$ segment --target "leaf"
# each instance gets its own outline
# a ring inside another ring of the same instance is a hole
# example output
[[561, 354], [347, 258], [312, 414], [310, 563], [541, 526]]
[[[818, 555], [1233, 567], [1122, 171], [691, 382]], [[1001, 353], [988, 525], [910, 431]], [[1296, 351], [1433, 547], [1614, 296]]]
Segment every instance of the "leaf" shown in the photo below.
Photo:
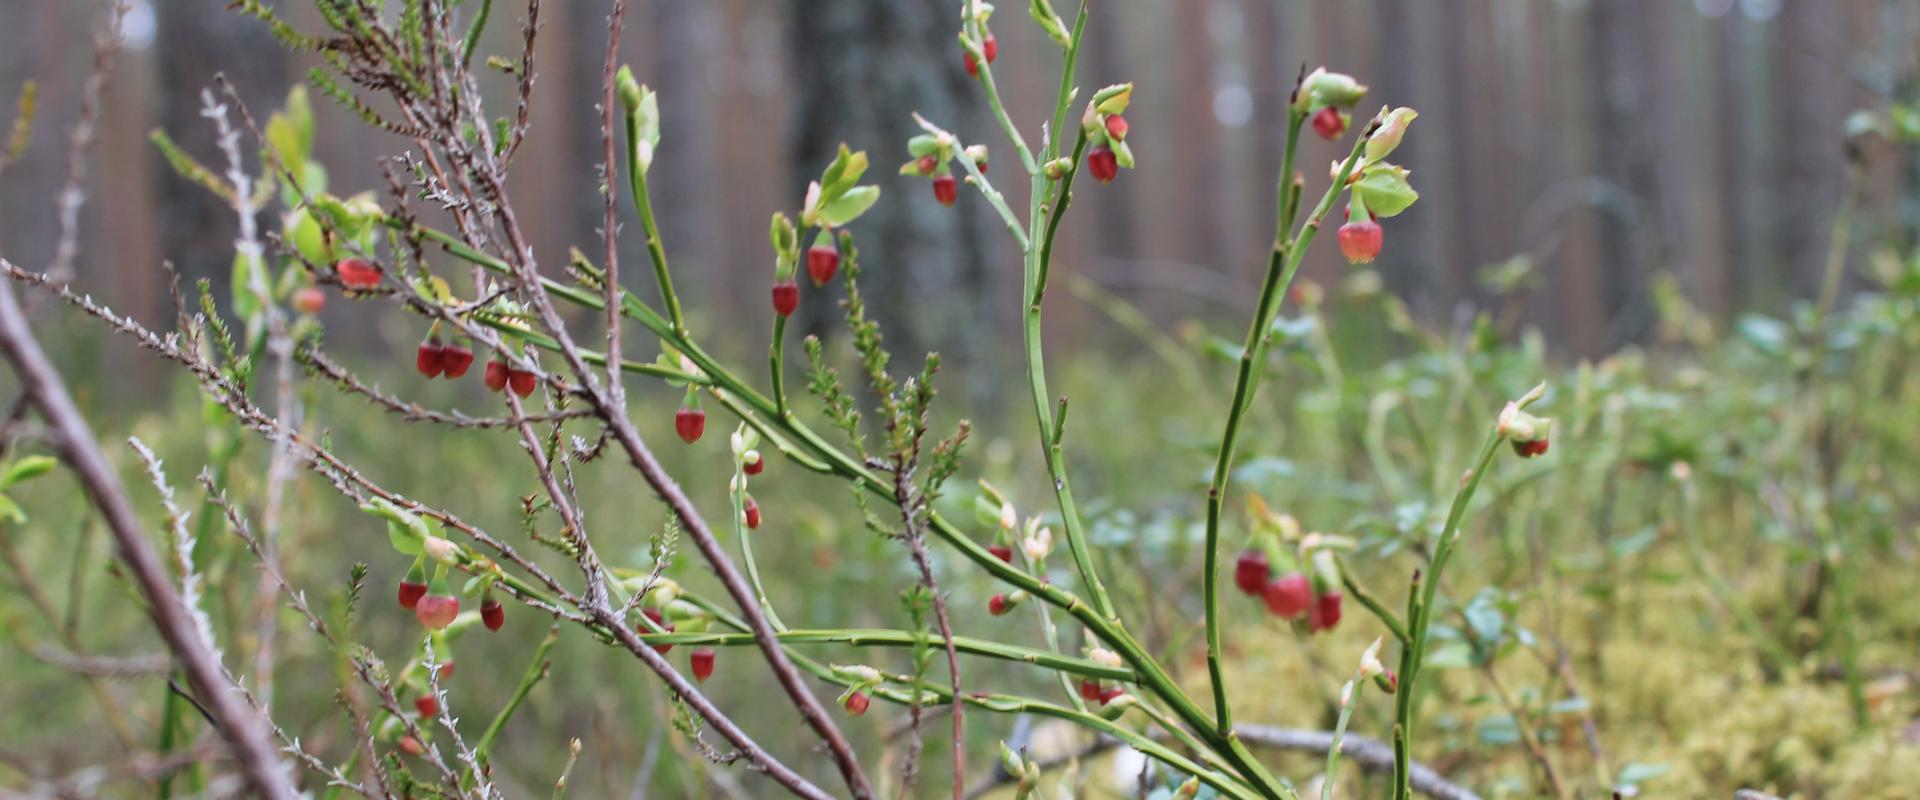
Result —
[[1476, 727], [1476, 735], [1481, 744], [1491, 746], [1504, 746], [1520, 742], [1519, 726], [1511, 715], [1501, 714], [1482, 719]]
[[1780, 356], [1786, 352], [1789, 341], [1789, 329], [1785, 322], [1758, 314], [1747, 314], [1740, 317], [1736, 325], [1740, 337], [1762, 353], [1773, 356]]
[[661, 137], [659, 112], [656, 92], [642, 85], [640, 102], [629, 116], [629, 123], [632, 129], [633, 159], [643, 173], [647, 171]]
[[1622, 767], [1616, 777], [1617, 783], [1624, 785], [1637, 785], [1665, 775], [1672, 770], [1669, 764], [1657, 762], [1653, 763], [1632, 762]]
[[0, 493], [0, 518], [18, 524], [27, 523], [27, 517], [22, 509], [8, 496]]
[[1365, 159], [1369, 164], [1379, 162], [1392, 153], [1399, 145], [1409, 125], [1418, 116], [1418, 112], [1409, 107], [1399, 107], [1391, 110], [1382, 123], [1369, 137], [1365, 147]]
[[869, 166], [867, 154], [863, 151], [851, 153], [846, 144], [842, 143], [833, 162], [829, 166], [821, 180], [824, 201], [830, 202], [838, 198], [856, 185]]
[[1360, 196], [1366, 208], [1381, 217], [1392, 217], [1401, 213], [1419, 199], [1419, 194], [1407, 182], [1408, 170], [1389, 164], [1382, 163], [1369, 168], [1363, 177], [1355, 185], [1355, 190]]
[[285, 114], [277, 112], [271, 115], [264, 131], [264, 135], [276, 159], [292, 174], [303, 174], [307, 161], [307, 152], [296, 124]]
[[922, 133], [911, 137], [908, 142], [909, 153], [916, 158], [932, 154], [937, 154], [940, 148], [939, 138], [931, 134]]
[[57, 462], [52, 456], [34, 455], [18, 459], [9, 464], [3, 473], [0, 473], [0, 490], [13, 485], [42, 475], [53, 469]]
[[236, 252], [231, 266], [230, 281], [234, 314], [242, 320], [251, 320], [259, 310], [259, 299], [253, 289], [253, 266], [243, 254]]
[[1447, 669], [1457, 669], [1470, 667], [1473, 663], [1471, 650], [1465, 643], [1455, 642], [1432, 650], [1421, 662], [1422, 667], [1429, 667]]
[[820, 209], [820, 218], [824, 224], [835, 227], [845, 226], [872, 207], [880, 193], [880, 187], [873, 185], [852, 188]]
[[1549, 713], [1556, 714], [1571, 714], [1587, 712], [1590, 708], [1590, 703], [1585, 697], [1569, 697], [1550, 704], [1548, 708]]

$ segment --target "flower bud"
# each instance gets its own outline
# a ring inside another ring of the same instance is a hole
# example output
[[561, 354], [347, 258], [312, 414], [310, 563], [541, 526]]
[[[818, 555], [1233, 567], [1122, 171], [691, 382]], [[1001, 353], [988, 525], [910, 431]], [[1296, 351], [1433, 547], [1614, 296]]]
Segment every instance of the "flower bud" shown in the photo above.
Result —
[[1017, 524], [1017, 512], [1014, 506], [1010, 503], [1003, 503], [999, 509], [998, 524], [1001, 530], [1010, 532], [1016, 528]]
[[423, 538], [422, 549], [428, 557], [444, 563], [453, 564], [459, 562], [460, 549], [456, 544], [444, 538], [430, 535]]
[[1043, 168], [1044, 173], [1049, 180], [1060, 180], [1072, 169], [1073, 161], [1069, 158], [1062, 157], [1047, 162]]
[[1330, 72], [1321, 66], [1305, 77], [1296, 93], [1295, 100], [1296, 107], [1304, 111], [1330, 106], [1342, 108], [1351, 108], [1367, 94], [1368, 88], [1348, 75]]
[[1024, 550], [1029, 559], [1037, 562], [1042, 560], [1051, 552], [1053, 545], [1053, 539], [1049, 528], [1041, 527], [1033, 535], [1026, 538], [1023, 544]]

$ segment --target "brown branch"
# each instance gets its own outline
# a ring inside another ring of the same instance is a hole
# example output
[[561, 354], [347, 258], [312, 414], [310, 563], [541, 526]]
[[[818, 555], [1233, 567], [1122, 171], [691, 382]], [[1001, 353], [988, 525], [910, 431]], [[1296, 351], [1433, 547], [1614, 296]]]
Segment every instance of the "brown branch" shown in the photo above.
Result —
[[0, 346], [26, 391], [54, 431], [61, 452], [118, 543], [120, 554], [147, 600], [153, 620], [212, 715], [256, 793], [273, 800], [291, 800], [299, 795], [271, 740], [265, 720], [247, 708], [205, 642], [200, 641], [188, 611], [175, 590], [116, 473], [106, 461], [93, 434], [69, 394], [63, 379], [54, 369], [28, 327], [10, 282], [0, 282]]

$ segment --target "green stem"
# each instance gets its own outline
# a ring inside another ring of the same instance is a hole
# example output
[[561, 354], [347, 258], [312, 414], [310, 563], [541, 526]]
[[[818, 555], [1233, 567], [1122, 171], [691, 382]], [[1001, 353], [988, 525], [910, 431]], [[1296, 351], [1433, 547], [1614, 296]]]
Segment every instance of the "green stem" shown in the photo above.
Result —
[[769, 353], [770, 375], [772, 390], [772, 397], [777, 413], [785, 413], [788, 407], [785, 391], [784, 372], [784, 334], [788, 319], [785, 315], [776, 314], [772, 333]]
[[[955, 636], [954, 641], [956, 650], [970, 655], [1042, 667], [1049, 670], [1103, 680], [1134, 682], [1136, 675], [1132, 670], [1121, 667], [1110, 667], [1085, 659], [1066, 656], [1054, 652], [971, 637]], [[777, 632], [777, 638], [784, 644], [837, 644], [855, 647], [911, 648], [919, 643], [920, 633], [894, 629], [784, 629]], [[749, 633], [698, 632], [654, 633], [641, 634], [640, 639], [651, 645], [679, 645], [727, 647], [752, 646], [754, 641]], [[689, 596], [682, 597], [704, 608], [712, 604]]]
[[507, 722], [520, 706], [536, 684], [547, 675], [549, 664], [547, 657], [559, 639], [559, 624], [551, 624], [547, 634], [537, 646], [527, 669], [506, 704], [491, 720], [479, 739], [474, 749], [477, 759], [482, 763], [486, 763], [493, 743]]
[[627, 171], [636, 209], [646, 237], [648, 251], [664, 303], [674, 330], [683, 336], [688, 334], [677, 295], [674, 290], [662, 241], [651, 203], [646, 172], [633, 156], [637, 150], [639, 132], [635, 115], [629, 112], [626, 121], [629, 160]]

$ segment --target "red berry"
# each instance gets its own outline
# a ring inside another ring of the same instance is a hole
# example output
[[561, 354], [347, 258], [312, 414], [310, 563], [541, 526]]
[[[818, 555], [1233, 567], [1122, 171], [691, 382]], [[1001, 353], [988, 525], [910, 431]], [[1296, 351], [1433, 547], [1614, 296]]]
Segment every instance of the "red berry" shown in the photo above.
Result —
[[496, 358], [489, 361], [484, 370], [483, 380], [488, 389], [497, 392], [503, 390], [508, 383], [510, 371], [505, 362]]
[[414, 609], [428, 590], [427, 584], [412, 581], [404, 580], [399, 583], [398, 596], [398, 601], [402, 608]]
[[696, 442], [703, 435], [706, 419], [704, 411], [700, 409], [683, 407], [677, 411], [675, 418], [675, 429], [678, 436], [685, 442], [689, 444]]
[[917, 169], [921, 175], [931, 175], [937, 167], [939, 162], [935, 155], [931, 154], [927, 154], [919, 158], [917, 162]]
[[419, 741], [412, 736], [408, 735], [400, 738], [396, 743], [399, 749], [410, 755], [417, 756], [424, 753], [424, 748]]
[[455, 664], [452, 660], [439, 665], [438, 671], [438, 680], [445, 681], [451, 679], [454, 673]]
[[363, 290], [376, 288], [380, 282], [384, 271], [381, 267], [363, 259], [355, 258], [345, 258], [336, 263], [336, 273], [342, 285], [349, 289]]
[[1087, 166], [1094, 177], [1104, 183], [1109, 183], [1117, 177], [1119, 169], [1116, 156], [1107, 145], [1099, 145], [1090, 150], [1087, 157]]
[[845, 708], [852, 716], [861, 716], [866, 713], [870, 704], [870, 699], [866, 693], [856, 691], [848, 696], [844, 703]]
[[777, 314], [781, 317], [788, 317], [797, 309], [799, 298], [796, 282], [789, 280], [775, 282], [771, 288], [772, 305]]
[[326, 300], [326, 294], [318, 287], [306, 286], [295, 291], [291, 299], [292, 307], [300, 313], [310, 315], [317, 315], [323, 310]]
[[1011, 610], [1007, 597], [1004, 593], [996, 593], [990, 599], [988, 605], [988, 609], [991, 615], [996, 616], [1003, 616]]
[[1098, 701], [1102, 693], [1101, 687], [1098, 681], [1091, 679], [1083, 679], [1079, 684], [1079, 693], [1083, 700], [1090, 702]]
[[1313, 599], [1310, 580], [1303, 574], [1297, 572], [1265, 582], [1261, 595], [1269, 611], [1276, 616], [1287, 619], [1293, 619], [1308, 611]]
[[989, 32], [982, 43], [982, 51], [986, 61], [989, 65], [997, 59], [998, 48], [997, 39]]
[[1126, 119], [1118, 113], [1105, 118], [1105, 127], [1110, 138], [1124, 141], [1126, 137], [1130, 127]]
[[1251, 548], [1243, 551], [1238, 557], [1235, 566], [1235, 584], [1244, 594], [1255, 595], [1260, 593], [1270, 577], [1271, 568], [1264, 552], [1258, 549]]
[[1333, 629], [1341, 619], [1342, 594], [1336, 591], [1322, 594], [1316, 597], [1310, 609], [1308, 622], [1310, 633]]
[[444, 370], [444, 356], [445, 350], [436, 335], [418, 344], [416, 355], [416, 367], [421, 374], [428, 378], [438, 377]]
[[957, 201], [958, 194], [957, 179], [950, 175], [941, 175], [933, 179], [933, 192], [938, 202], [945, 206], [952, 207]]
[[414, 608], [417, 617], [424, 626], [436, 630], [443, 629], [453, 621], [460, 611], [460, 602], [458, 598], [450, 595], [440, 595], [428, 594], [418, 600]]
[[1098, 699], [1099, 703], [1103, 706], [1107, 705], [1124, 694], [1124, 690], [1117, 686], [1115, 686], [1100, 692]]
[[414, 702], [416, 709], [421, 717], [432, 717], [436, 715], [438, 710], [438, 704], [436, 699], [432, 694], [419, 696]]
[[994, 544], [987, 548], [990, 553], [1004, 562], [1011, 564], [1013, 561], [1013, 554], [1010, 546], [999, 544]]
[[832, 280], [839, 266], [840, 254], [834, 246], [816, 244], [809, 248], [806, 255], [808, 272], [816, 286], [822, 286]]
[[[666, 633], [673, 633], [676, 627], [673, 623], [665, 621], [660, 611], [654, 608], [645, 608], [642, 613]], [[653, 645], [653, 649], [658, 653], [664, 655], [672, 650], [673, 645], [670, 643]], [[643, 631], [648, 630], [642, 626]]]
[[498, 602], [488, 598], [481, 604], [480, 611], [482, 622], [490, 631], [498, 631], [504, 626], [504, 607]]
[[714, 649], [701, 647], [692, 651], [690, 658], [690, 664], [693, 674], [697, 681], [703, 682], [711, 676], [714, 670], [715, 660], [716, 655]]
[[1550, 447], [1548, 439], [1543, 438], [1529, 442], [1515, 441], [1511, 443], [1513, 450], [1523, 458], [1532, 458], [1546, 453]]
[[445, 376], [450, 379], [458, 378], [464, 376], [475, 359], [473, 351], [466, 345], [456, 343], [447, 345], [443, 348], [441, 356], [441, 365]]
[[509, 385], [512, 391], [521, 398], [527, 398], [536, 388], [537, 381], [534, 373], [520, 370], [510, 370], [508, 377]]
[[975, 166], [981, 174], [986, 175], [989, 171], [989, 166], [988, 159], [984, 157], [978, 159], [974, 161]]
[[1337, 108], [1329, 106], [1320, 110], [1313, 115], [1311, 123], [1315, 133], [1325, 140], [1330, 141], [1338, 139], [1344, 132], [1347, 126], [1347, 118]]
[[1358, 264], [1371, 263], [1381, 250], [1383, 245], [1383, 230], [1377, 222], [1368, 220], [1346, 223], [1339, 228], [1337, 234], [1340, 248], [1343, 254], [1350, 263]]
[[760, 457], [757, 453], [750, 453], [752, 456], [751, 460], [747, 461], [743, 464], [743, 470], [745, 474], [750, 476], [760, 474], [764, 471], [766, 464], [764, 457]]
[[756, 501], [751, 498], [747, 498], [743, 507], [743, 511], [746, 524], [749, 529], [757, 529], [761, 522], [761, 511]]

